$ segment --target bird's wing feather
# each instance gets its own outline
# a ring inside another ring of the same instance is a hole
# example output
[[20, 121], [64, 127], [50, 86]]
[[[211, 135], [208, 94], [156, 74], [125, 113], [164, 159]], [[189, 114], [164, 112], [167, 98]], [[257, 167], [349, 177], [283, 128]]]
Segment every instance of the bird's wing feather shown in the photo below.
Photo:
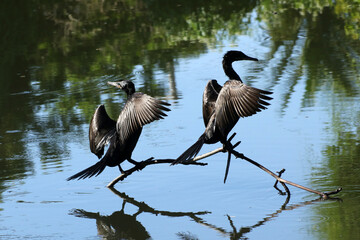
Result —
[[212, 115], [215, 108], [215, 103], [218, 97], [218, 95], [221, 90], [222, 86], [218, 84], [216, 80], [209, 80], [207, 84], [204, 91], [203, 96], [203, 118], [205, 126], [206, 127], [207, 126], [211, 116]]
[[116, 128], [121, 143], [125, 142], [131, 135], [145, 125], [152, 122], [161, 119], [167, 115], [163, 112], [171, 110], [164, 106], [169, 106], [170, 104], [160, 100], [154, 98], [146, 94], [138, 92], [133, 94], [127, 101], [117, 120]]
[[105, 109], [104, 105], [100, 105], [95, 111], [95, 112], [91, 120], [89, 130], [89, 136], [90, 146], [91, 152], [92, 152], [99, 157], [100, 159], [104, 152], [104, 147], [108, 142], [112, 135], [116, 133], [115, 128], [116, 130], [116, 122], [109, 117]]
[[266, 100], [271, 100], [272, 98], [266, 95], [272, 94], [272, 92], [266, 91], [248, 86], [240, 81], [232, 80], [228, 80], [224, 85], [222, 89], [219, 94], [218, 98], [215, 104], [216, 124], [220, 131], [224, 133], [228, 134], [237, 122], [240, 117], [247, 117], [266, 109], [269, 104]]

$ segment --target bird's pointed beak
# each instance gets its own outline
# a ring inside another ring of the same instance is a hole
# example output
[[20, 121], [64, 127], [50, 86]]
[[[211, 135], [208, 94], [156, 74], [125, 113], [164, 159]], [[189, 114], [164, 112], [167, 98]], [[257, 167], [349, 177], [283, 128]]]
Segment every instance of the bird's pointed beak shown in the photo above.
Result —
[[114, 86], [118, 88], [122, 88], [122, 86], [121, 82], [107, 82], [107, 84]]
[[259, 60], [256, 58], [250, 57], [246, 55], [245, 56], [244, 60], [257, 61]]

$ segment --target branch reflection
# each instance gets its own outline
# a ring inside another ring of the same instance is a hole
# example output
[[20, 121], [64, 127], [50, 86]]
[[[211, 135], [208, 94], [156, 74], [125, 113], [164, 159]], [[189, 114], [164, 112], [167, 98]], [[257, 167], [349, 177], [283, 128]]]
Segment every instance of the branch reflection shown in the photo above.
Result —
[[[196, 222], [201, 221], [200, 215], [210, 214], [206, 211], [196, 212], [177, 212], [165, 211], [157, 210], [151, 207], [147, 203], [137, 201], [124, 193], [122, 193], [113, 188], [110, 188], [112, 192], [124, 200], [120, 211], [116, 211], [110, 215], [102, 215], [99, 213], [88, 212], [84, 210], [80, 209], [75, 209], [70, 212], [70, 214], [79, 217], [83, 218], [96, 219], [98, 234], [104, 236], [107, 240], [108, 238], [123, 239], [147, 239], [151, 237], [144, 227], [136, 218], [139, 214], [144, 213], [144, 212], [153, 214], [157, 216], [159, 215], [171, 217], [188, 217]], [[136, 213], [132, 215], [126, 214], [124, 210], [126, 203], [128, 203], [134, 206], [139, 207]]]
[[230, 216], [228, 214], [227, 217], [230, 225], [232, 229], [232, 231], [228, 233], [230, 237], [229, 239], [233, 240], [240, 239], [248, 239], [244, 235], [261, 226], [273, 219], [279, 216], [282, 212], [286, 211], [290, 211], [319, 202], [326, 201], [342, 201], [342, 199], [338, 198], [330, 198], [326, 200], [319, 198], [312, 200], [302, 202], [288, 206], [287, 205], [290, 199], [289, 195], [285, 201], [283, 205], [280, 208], [280, 209], [272, 213], [267, 215], [262, 219], [255, 224], [250, 226], [242, 227], [238, 230], [236, 230], [236, 228]]
[[123, 208], [119, 211], [115, 212], [109, 216], [98, 213], [88, 212], [84, 210], [78, 209], [72, 210], [71, 214], [77, 217], [93, 219], [96, 219], [96, 222], [98, 234], [102, 236], [106, 239], [112, 238], [117, 239], [147, 239], [151, 237], [143, 225], [138, 221], [137, 222], [136, 217], [140, 212], [131, 215], [125, 214]]
[[[244, 226], [237, 229], [232, 219], [229, 215], [226, 215], [231, 230], [229, 231], [223, 228], [207, 222], [207, 221], [200, 217], [212, 213], [208, 211], [190, 212], [177, 212], [157, 210], [153, 208], [144, 202], [140, 202], [129, 196], [124, 192], [120, 192], [113, 188], [109, 188], [112, 192], [123, 200], [121, 211], [116, 211], [110, 215], [102, 215], [99, 213], [88, 212], [81, 209], [74, 209], [69, 213], [77, 217], [95, 219], [97, 227], [98, 234], [106, 238], [125, 239], [147, 239], [151, 238], [150, 234], [142, 224], [135, 218], [142, 213], [150, 213], [156, 216], [161, 215], [171, 217], [188, 217], [193, 221], [201, 225], [211, 229], [232, 240], [239, 239], [247, 239], [246, 234], [261, 226], [279, 216], [282, 212], [294, 210], [306, 206], [319, 202], [326, 201], [343, 201], [339, 198], [330, 198], [326, 200], [319, 198], [313, 200], [301, 202], [297, 204], [288, 205], [290, 198], [288, 195], [285, 201], [278, 210], [270, 214], [266, 214], [266, 216], [251, 226]], [[176, 235], [181, 239], [198, 239], [195, 235], [190, 232], [180, 232]], [[136, 213], [132, 214], [126, 214], [124, 210], [126, 203], [128, 203], [138, 208]]]

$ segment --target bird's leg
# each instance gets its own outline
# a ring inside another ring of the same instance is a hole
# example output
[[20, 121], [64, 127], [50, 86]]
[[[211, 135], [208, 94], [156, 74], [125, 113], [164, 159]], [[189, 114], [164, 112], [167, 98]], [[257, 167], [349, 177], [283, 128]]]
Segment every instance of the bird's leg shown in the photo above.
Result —
[[123, 173], [124, 175], [124, 171], [121, 167], [119, 163], [118, 165], [119, 169], [122, 175]]
[[224, 143], [223, 141], [223, 152], [226, 152], [227, 151], [227, 147], [228, 147], [232, 148], [228, 150], [231, 150], [233, 149], [231, 142], [231, 141], [234, 137], [236, 134], [237, 133], [233, 133]]
[[225, 142], [223, 144], [223, 149], [226, 151], [228, 151], [228, 155], [226, 168], [225, 173], [224, 179], [224, 183], [225, 185], [226, 181], [229, 170], [231, 158], [231, 151], [233, 150], [233, 146], [230, 142], [234, 135]]
[[126, 200], [123, 200], [121, 211], [123, 213], [124, 213], [125, 203], [126, 205]]
[[223, 143], [223, 152], [226, 152], [228, 147], [228, 151], [229, 149], [230, 151], [237, 147], [241, 142], [241, 141], [236, 142], [233, 146], [231, 143], [232, 139], [235, 137], [236, 133], [234, 133], [224, 142]]
[[130, 161], [129, 162], [135, 165], [138, 165], [140, 163], [130, 158], [126, 160]]
[[146, 162], [152, 161], [153, 157], [150, 158], [144, 161], [140, 161], [140, 162], [134, 160], [130, 158], [131, 159], [128, 159], [129, 162], [135, 165], [134, 169], [135, 168], [138, 171], [142, 170], [146, 165], [145, 166]]

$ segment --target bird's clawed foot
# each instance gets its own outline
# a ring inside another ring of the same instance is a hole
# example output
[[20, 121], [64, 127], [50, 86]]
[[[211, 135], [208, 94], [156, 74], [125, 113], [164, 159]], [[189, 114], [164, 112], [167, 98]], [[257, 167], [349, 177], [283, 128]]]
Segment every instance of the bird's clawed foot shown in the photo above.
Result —
[[135, 165], [134, 167], [128, 170], [123, 170], [119, 163], [118, 167], [122, 175], [128, 175], [130, 173], [131, 175], [132, 170], [135, 169], [137, 171], [139, 171], [146, 167], [146, 164], [147, 166], [149, 162], [153, 161], [154, 157], [152, 157], [147, 159], [143, 161], [141, 161], [139, 162], [132, 159], [128, 159], [129, 162]]
[[127, 159], [128, 161], [129, 162], [135, 165], [138, 165], [140, 163], [132, 159]]
[[153, 161], [154, 157], [150, 157], [152, 158], [149, 158], [143, 161], [137, 162], [136, 165], [137, 171], [139, 171], [146, 167], [146, 164], [147, 166], [149, 162]]
[[241, 141], [236, 142], [234, 145], [231, 142], [234, 137], [235, 137], [236, 133], [233, 133], [223, 145], [223, 152], [229, 152], [229, 153], [241, 143]]
[[120, 163], [118, 166], [120, 171], [122, 175], [127, 175], [129, 171], [130, 170], [123, 170], [121, 166], [120, 167]]

